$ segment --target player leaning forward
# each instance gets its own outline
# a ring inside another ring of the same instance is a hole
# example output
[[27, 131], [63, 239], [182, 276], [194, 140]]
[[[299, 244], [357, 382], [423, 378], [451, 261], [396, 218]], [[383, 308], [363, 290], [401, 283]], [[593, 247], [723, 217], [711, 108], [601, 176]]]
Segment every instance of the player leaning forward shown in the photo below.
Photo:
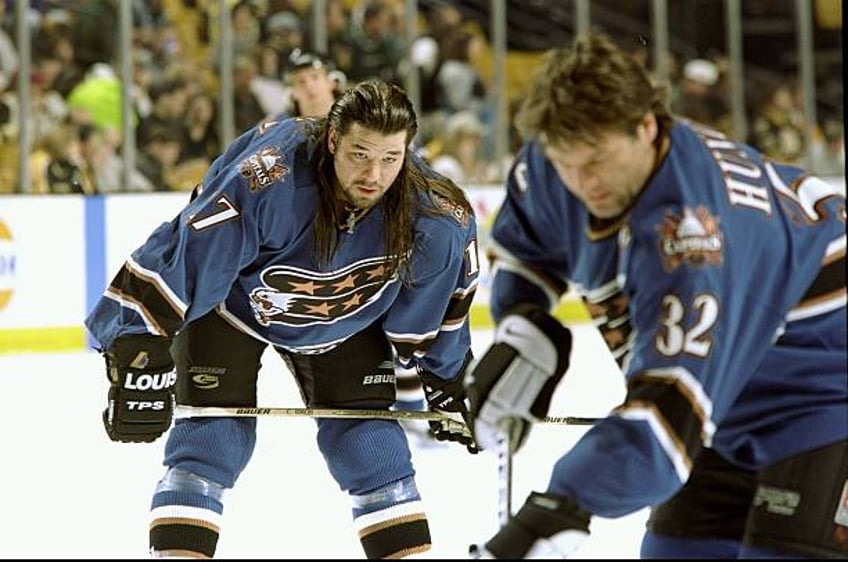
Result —
[[675, 119], [667, 112], [662, 91], [652, 85], [643, 67], [601, 35], [579, 37], [571, 48], [551, 51], [515, 123], [527, 140], [516, 160], [508, 182], [506, 199], [493, 224], [491, 246], [494, 262], [491, 308], [499, 322], [494, 343], [467, 378], [476, 441], [485, 449], [495, 442], [500, 420], [545, 415], [550, 394], [569, 363], [570, 333], [548, 314], [569, 283], [582, 293], [607, 343], [622, 366], [628, 387], [624, 402], [594, 426], [554, 464], [545, 490], [531, 494], [516, 516], [478, 550], [479, 556], [505, 558], [568, 555], [588, 531], [591, 515], [613, 518], [653, 505], [641, 553], [646, 558], [839, 557], [848, 556], [848, 371], [846, 367], [845, 198], [828, 184], [798, 168], [771, 161], [752, 148], [723, 137], [720, 133]]
[[[155, 489], [151, 507], [150, 546], [153, 556], [214, 556], [226, 489], [233, 487], [256, 446], [256, 418], [178, 418], [171, 429], [173, 389], [178, 403], [193, 406], [256, 406], [257, 375], [264, 349], [272, 344], [294, 374], [306, 405], [319, 408], [387, 409], [395, 400], [393, 353], [419, 367], [435, 408], [456, 414], [464, 412], [462, 374], [471, 356], [467, 314], [477, 282], [476, 225], [472, 210], [459, 188], [430, 171], [407, 150], [418, 128], [412, 104], [400, 89], [381, 82], [365, 82], [345, 92], [334, 104], [327, 119], [293, 119], [260, 126], [238, 138], [210, 168], [189, 204], [170, 222], [162, 224], [124, 264], [85, 323], [104, 351], [111, 385], [104, 421], [110, 439], [129, 442], [154, 440], [170, 428], [163, 461], [167, 469]], [[353, 518], [367, 558], [398, 557], [429, 549], [430, 535], [403, 428], [393, 419], [318, 418], [317, 443], [333, 478], [351, 497]], [[449, 438], [473, 447], [464, 424], [451, 424]]]

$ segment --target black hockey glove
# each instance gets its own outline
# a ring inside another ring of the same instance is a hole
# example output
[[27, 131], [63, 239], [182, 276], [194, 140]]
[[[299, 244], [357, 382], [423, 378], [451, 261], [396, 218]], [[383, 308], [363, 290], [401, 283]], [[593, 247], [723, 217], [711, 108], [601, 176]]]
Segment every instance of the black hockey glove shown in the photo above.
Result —
[[170, 354], [170, 339], [162, 337], [142, 334], [117, 337], [109, 349], [104, 352], [110, 386], [108, 393], [108, 406], [103, 412], [102, 418], [107, 434], [112, 441], [127, 442], [153, 442], [171, 427], [174, 408], [174, 388], [176, 377], [173, 360]]
[[532, 492], [520, 510], [488, 541], [482, 545], [471, 545], [469, 549], [470, 557], [476, 559], [567, 558], [577, 550], [588, 537], [591, 514], [584, 511], [570, 498]]
[[493, 343], [477, 364], [467, 372], [465, 379], [469, 400], [470, 427], [476, 441], [482, 449], [494, 449], [501, 438], [506, 434], [511, 452], [517, 451], [525, 442], [533, 423], [547, 415], [555, 388], [567, 370], [572, 343], [571, 332], [543, 309], [536, 306], [520, 305], [507, 313], [496, 328]]
[[468, 420], [468, 411], [462, 374], [451, 380], [446, 380], [426, 371], [419, 371], [419, 376], [421, 380], [427, 401], [431, 410], [445, 414], [446, 420], [429, 420], [431, 433], [438, 441], [452, 441], [465, 445], [469, 453], [476, 454], [480, 450], [473, 439]]

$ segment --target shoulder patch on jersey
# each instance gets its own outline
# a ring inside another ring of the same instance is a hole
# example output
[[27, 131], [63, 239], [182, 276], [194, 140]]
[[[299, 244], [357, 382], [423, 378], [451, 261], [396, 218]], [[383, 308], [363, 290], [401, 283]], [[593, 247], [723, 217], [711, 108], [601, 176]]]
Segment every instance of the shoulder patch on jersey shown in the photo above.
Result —
[[461, 226], [466, 227], [470, 224], [470, 219], [466, 210], [462, 207], [453, 203], [445, 197], [437, 193], [432, 192], [432, 199], [438, 209], [439, 209], [447, 216], [454, 218]]
[[656, 227], [660, 235], [659, 248], [665, 269], [669, 272], [684, 264], [694, 267], [704, 267], [710, 265], [720, 265], [723, 261], [723, 234], [718, 226], [719, 218], [712, 215], [706, 207], [698, 206], [694, 211], [685, 205], [682, 216], [671, 209], [667, 209], [662, 223]]
[[240, 174], [247, 179], [251, 193], [268, 186], [277, 180], [282, 181], [290, 169], [285, 163], [285, 156], [279, 153], [278, 149], [274, 147], [265, 147], [258, 152], [249, 156], [243, 161], [239, 165], [238, 169]]

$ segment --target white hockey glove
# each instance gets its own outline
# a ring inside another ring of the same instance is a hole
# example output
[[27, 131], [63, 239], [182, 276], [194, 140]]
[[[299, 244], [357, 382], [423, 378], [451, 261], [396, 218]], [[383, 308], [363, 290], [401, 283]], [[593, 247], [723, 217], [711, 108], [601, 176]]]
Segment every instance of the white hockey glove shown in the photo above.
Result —
[[547, 559], [568, 558], [582, 545], [590, 533], [589, 528], [591, 514], [580, 509], [574, 501], [569, 498], [533, 492], [519, 511], [486, 543], [479, 545], [471, 545], [468, 556], [473, 559]]
[[520, 305], [506, 314], [496, 329], [493, 343], [477, 364], [466, 374], [465, 383], [469, 400], [470, 424], [474, 438], [480, 448], [494, 450], [503, 432], [508, 433], [510, 451], [517, 451], [525, 442], [532, 424], [547, 415], [554, 390], [568, 368], [572, 341], [571, 332], [558, 321], [539, 306]]

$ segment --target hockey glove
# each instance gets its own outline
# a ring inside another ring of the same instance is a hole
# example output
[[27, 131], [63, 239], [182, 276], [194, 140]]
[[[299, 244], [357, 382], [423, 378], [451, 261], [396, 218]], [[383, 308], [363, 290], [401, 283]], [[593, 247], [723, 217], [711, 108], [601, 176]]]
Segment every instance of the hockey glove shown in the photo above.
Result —
[[520, 510], [488, 541], [482, 545], [471, 545], [469, 552], [471, 559], [522, 559], [540, 558], [548, 559], [567, 558], [577, 550], [590, 534], [589, 528], [591, 514], [580, 509], [574, 501], [569, 498], [532, 492]]
[[432, 436], [439, 441], [452, 441], [465, 445], [470, 453], [475, 454], [479, 451], [471, 432], [468, 417], [468, 411], [462, 374], [452, 380], [446, 380], [426, 371], [420, 371], [419, 374], [428, 404], [431, 410], [439, 412], [447, 417], [442, 420], [431, 420], [429, 421]]
[[112, 441], [127, 442], [153, 442], [169, 429], [174, 411], [174, 386], [176, 382], [176, 375], [170, 351], [170, 340], [163, 337], [140, 334], [119, 336], [104, 354], [110, 386], [108, 393], [108, 406], [103, 412], [102, 418], [107, 434]]
[[506, 433], [511, 451], [517, 451], [525, 442], [533, 423], [547, 415], [555, 388], [567, 370], [572, 343], [571, 332], [547, 312], [536, 306], [520, 305], [506, 314], [496, 329], [493, 343], [477, 364], [467, 374], [465, 379], [469, 400], [470, 426], [476, 442], [483, 449], [495, 449], [500, 438]]

